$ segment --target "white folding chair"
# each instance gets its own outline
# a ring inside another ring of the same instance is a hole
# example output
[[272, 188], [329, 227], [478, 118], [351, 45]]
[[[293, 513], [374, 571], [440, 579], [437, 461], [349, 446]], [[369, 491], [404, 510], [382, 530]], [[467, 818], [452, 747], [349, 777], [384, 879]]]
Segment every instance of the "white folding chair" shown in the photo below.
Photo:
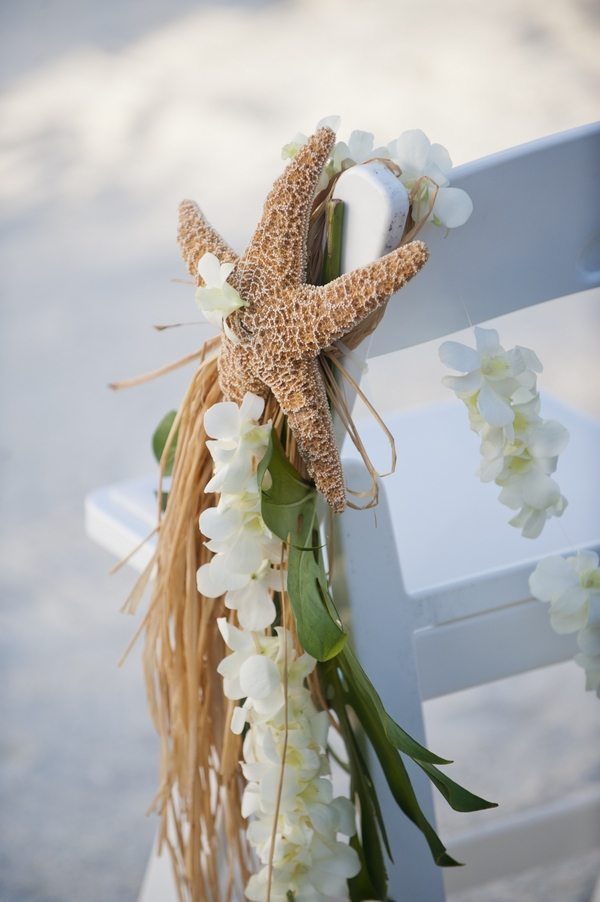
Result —
[[[392, 716], [419, 741], [425, 742], [421, 701], [568, 659], [577, 651], [574, 636], [558, 636], [550, 629], [547, 605], [531, 599], [527, 579], [540, 558], [551, 553], [573, 553], [556, 520], [533, 542], [506, 523], [512, 514], [495, 500], [498, 488], [482, 485], [472, 476], [478, 457], [478, 439], [469, 429], [464, 405], [454, 400], [385, 418], [398, 446], [396, 474], [383, 480], [377, 515], [349, 510], [338, 520], [334, 593], [348, 602], [356, 651]], [[391, 302], [382, 327], [375, 333], [367, 356], [372, 357], [453, 333], [473, 324], [534, 304], [600, 285], [600, 126], [593, 125], [547, 138], [456, 168], [451, 183], [468, 191], [475, 206], [470, 221], [447, 238], [432, 226], [423, 237], [432, 252], [426, 268]], [[489, 826], [453, 840], [449, 852], [468, 867], [442, 871], [434, 865], [424, 839], [393, 803], [377, 763], [372, 763], [395, 858], [390, 870], [390, 896], [397, 902], [442, 902], [445, 890], [458, 890], [600, 847], [600, 794], [591, 793], [505, 819], [488, 812]], [[600, 549], [600, 423], [549, 398], [542, 399], [542, 416], [558, 418], [571, 432], [571, 444], [560, 464], [559, 481], [571, 505], [563, 521], [574, 546]], [[359, 432], [380, 459], [389, 456], [388, 444], [375, 423], [365, 422]], [[435, 820], [429, 780], [415, 767], [409, 767], [425, 815]], [[350, 487], [357, 488], [366, 471], [347, 444], [345, 470]]]
[[[503, 509], [472, 475], [478, 440], [469, 430], [462, 404], [453, 401], [386, 419], [398, 446], [397, 472], [382, 483], [376, 526], [372, 512], [349, 511], [339, 519], [334, 572], [336, 602], [346, 598], [352, 618], [352, 639], [364, 667], [393, 717], [418, 740], [424, 742], [422, 700], [571, 658], [576, 650], [573, 636], [559, 637], [549, 627], [547, 606], [530, 599], [527, 580], [539, 557], [566, 549], [560, 533], [548, 528], [536, 543], [520, 538]], [[592, 125], [509, 150], [458, 168], [452, 174], [452, 185], [468, 190], [475, 212], [466, 224], [444, 241], [443, 230], [430, 226], [422, 236], [432, 251], [427, 267], [391, 301], [382, 325], [354, 356], [375, 357], [448, 334], [520, 308], [600, 285], [600, 216], [594, 202], [600, 194], [600, 125]], [[454, 841], [449, 851], [468, 866], [446, 872], [446, 885], [452, 891], [600, 846], [600, 797], [569, 800], [519, 818], [490, 821], [490, 827]], [[600, 424], [547, 398], [543, 402], [543, 416], [557, 416], [571, 430], [570, 461], [561, 459], [560, 486], [570, 500], [568, 532], [576, 547], [600, 547], [600, 518], [591, 485], [599, 489]], [[95, 491], [86, 500], [86, 529], [91, 538], [120, 557], [129, 553], [154, 526], [156, 478], [137, 479]], [[372, 763], [396, 863], [390, 866], [390, 894], [395, 902], [443, 902], [444, 882], [419, 831], [395, 807], [376, 762]], [[372, 222], [353, 234], [346, 270], [357, 266], [383, 251], [385, 238], [379, 235], [373, 244]], [[139, 902], [169, 901], [167, 871], [152, 857]], [[393, 187], [383, 172], [378, 184], [371, 184], [368, 202], [386, 218], [386, 196], [393, 207]], [[430, 784], [421, 772], [407, 764], [425, 815], [435, 824]], [[346, 479], [356, 489], [365, 471], [347, 447]], [[367, 423], [360, 433], [376, 455], [381, 442], [377, 427]], [[132, 557], [131, 564], [141, 571], [151, 557], [154, 539]], [[346, 357], [345, 366], [360, 379], [361, 367]], [[378, 183], [378, 172], [371, 170], [365, 180]]]

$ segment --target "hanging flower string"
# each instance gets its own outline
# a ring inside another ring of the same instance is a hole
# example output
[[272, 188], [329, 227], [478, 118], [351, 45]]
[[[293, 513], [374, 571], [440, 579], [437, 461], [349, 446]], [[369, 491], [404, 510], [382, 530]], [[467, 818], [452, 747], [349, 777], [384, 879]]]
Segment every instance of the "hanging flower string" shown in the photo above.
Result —
[[541, 601], [550, 603], [550, 621], [553, 628], [558, 634], [578, 633], [577, 640], [581, 653], [575, 656], [576, 663], [586, 671], [586, 689], [596, 691], [600, 699], [600, 571], [598, 554], [588, 551], [580, 551], [568, 558], [557, 555], [548, 556], [540, 561], [529, 580], [529, 584], [532, 595]]
[[440, 345], [439, 355], [443, 364], [465, 375], [444, 377], [441, 383], [454, 391], [467, 407], [471, 429], [481, 435], [481, 460], [476, 472], [483, 483], [493, 481], [502, 488], [498, 499], [501, 503], [520, 512], [508, 522], [521, 530], [524, 537], [535, 538], [540, 535], [547, 520], [554, 516], [561, 517], [568, 503], [551, 475], [556, 469], [559, 455], [566, 449], [569, 439], [569, 431], [554, 419], [543, 420], [540, 415], [541, 404], [535, 377], [543, 368], [535, 353], [529, 349], [518, 346], [507, 352], [500, 344], [497, 330], [475, 327], [476, 350], [453, 340]]
[[274, 569], [273, 564], [284, 562], [283, 545], [266, 527], [260, 513], [260, 493], [257, 481], [257, 466], [265, 452], [272, 424], [259, 425], [265, 401], [248, 392], [241, 406], [231, 402], [217, 403], [204, 416], [205, 432], [214, 439], [206, 443], [214, 462], [214, 475], [205, 490], [221, 493], [218, 505], [203, 512], [199, 524], [215, 557], [197, 571], [198, 590], [208, 598], [225, 594], [225, 606], [236, 611], [242, 630], [220, 617], [217, 622], [225, 643], [233, 652], [222, 660], [217, 670], [223, 677], [224, 694], [228, 699], [245, 701], [234, 710], [230, 729], [238, 735], [249, 725], [244, 742], [242, 771], [248, 783], [242, 801], [242, 816], [254, 816], [246, 835], [264, 868], [250, 878], [245, 893], [253, 902], [287, 902], [289, 891], [296, 897], [345, 896], [348, 878], [355, 876], [362, 866], [355, 850], [337, 840], [337, 834], [355, 835], [355, 806], [345, 797], [334, 798], [326, 753], [329, 718], [327, 711], [318, 712], [304, 683], [316, 666], [316, 660], [306, 653], [296, 656], [291, 631], [277, 626], [275, 636], [266, 633], [277, 614], [270, 592], [279, 589], [283, 598], [286, 573]]

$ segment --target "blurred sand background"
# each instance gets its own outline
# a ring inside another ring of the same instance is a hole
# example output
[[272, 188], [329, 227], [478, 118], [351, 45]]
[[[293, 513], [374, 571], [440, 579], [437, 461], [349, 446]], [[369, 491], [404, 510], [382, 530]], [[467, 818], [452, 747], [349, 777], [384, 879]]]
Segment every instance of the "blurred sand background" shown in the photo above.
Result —
[[[155, 824], [144, 816], [155, 790], [157, 747], [146, 714], [138, 651], [119, 672], [115, 665], [136, 624], [117, 612], [134, 578], [126, 570], [109, 579], [110, 557], [83, 536], [82, 498], [100, 484], [153, 471], [149, 437], [164, 412], [177, 406], [190, 376], [189, 369], [117, 396], [106, 389], [107, 382], [156, 368], [194, 348], [208, 331], [202, 326], [157, 333], [152, 324], [196, 319], [192, 290], [170, 280], [185, 277], [175, 241], [177, 203], [193, 196], [234, 246], [241, 250], [259, 216], [265, 194], [282, 167], [279, 148], [299, 130], [309, 132], [321, 116], [341, 114], [343, 139], [353, 127], [373, 131], [379, 145], [416, 126], [449, 149], [455, 164], [600, 118], [600, 4], [595, 0], [330, 0], [195, 2], [191, 0], [1, 0], [0, 5], [0, 155], [2, 328], [1, 422], [2, 588], [0, 615], [0, 900], [7, 902], [134, 902], [151, 844]], [[432, 747], [457, 759], [457, 779], [501, 802], [504, 814], [600, 782], [600, 703], [582, 690], [582, 672], [567, 664], [427, 704], [427, 726]], [[598, 346], [600, 295], [588, 292], [506, 318], [501, 328], [505, 344], [533, 346], [546, 365], [543, 387], [600, 417]], [[460, 897], [460, 902], [587, 902], [600, 865], [598, 854], [540, 873], [530, 873]], [[427, 345], [372, 362], [369, 384], [381, 411], [444, 397], [435, 347]], [[446, 832], [465, 826], [440, 808], [440, 823]], [[569, 202], [567, 172], [560, 190]]]

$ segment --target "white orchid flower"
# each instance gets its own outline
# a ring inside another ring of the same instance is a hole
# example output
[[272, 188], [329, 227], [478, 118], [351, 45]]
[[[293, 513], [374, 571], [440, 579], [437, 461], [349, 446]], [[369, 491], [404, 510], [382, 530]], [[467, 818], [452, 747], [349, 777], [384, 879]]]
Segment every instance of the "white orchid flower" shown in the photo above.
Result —
[[220, 492], [233, 495], [245, 493], [248, 489], [258, 491], [258, 486], [249, 483], [256, 470], [257, 463], [264, 455], [269, 439], [271, 424], [257, 425], [264, 410], [264, 400], [256, 395], [247, 392], [240, 407], [233, 402], [221, 402], [214, 405], [205, 412], [204, 425], [207, 434], [214, 441], [207, 441], [207, 447], [215, 463], [215, 474], [206, 487], [206, 492]]
[[269, 654], [276, 639], [262, 636], [255, 640], [253, 634], [240, 630], [222, 618], [217, 618], [217, 624], [225, 642], [233, 652], [222, 660], [217, 669], [218, 673], [224, 677], [224, 693], [228, 699], [237, 699], [250, 697], [260, 700], [265, 699], [280, 689], [281, 677], [277, 666], [271, 658]]
[[439, 348], [440, 360], [448, 367], [466, 374], [461, 376], [447, 376], [442, 379], [442, 384], [458, 393], [471, 397], [477, 392], [477, 405], [481, 415], [490, 426], [506, 427], [513, 423], [516, 415], [510, 404], [510, 398], [522, 385], [517, 378], [527, 372], [527, 365], [522, 353], [518, 348], [506, 352], [500, 344], [497, 330], [475, 327], [476, 350], [455, 341], [445, 341]]
[[336, 143], [331, 158], [331, 174], [341, 171], [344, 167], [344, 163], [359, 164], [374, 158], [390, 159], [389, 150], [385, 147], [378, 147], [374, 149], [374, 134], [359, 130], [353, 130], [347, 143], [343, 142]]
[[199, 592], [206, 597], [215, 598], [225, 595], [224, 601], [226, 608], [238, 610], [238, 620], [243, 629], [254, 631], [260, 631], [265, 629], [275, 620], [276, 612], [269, 590], [280, 591], [287, 586], [287, 572], [272, 569], [270, 560], [264, 559], [256, 572], [249, 574], [232, 574], [225, 564], [224, 555], [215, 555], [211, 562], [202, 566], [197, 573], [197, 584]]
[[518, 514], [509, 521], [509, 525], [522, 529], [522, 536], [526, 538], [536, 539], [541, 534], [546, 522], [554, 516], [558, 517], [562, 516], [568, 505], [567, 499], [561, 494], [559, 499], [553, 504], [544, 509], [540, 509], [524, 504]]
[[[258, 573], [273, 544], [273, 535], [266, 526], [259, 510], [245, 512], [225, 505], [221, 500], [216, 508], [207, 508], [200, 516], [200, 528], [203, 534], [209, 538], [206, 547], [221, 557], [216, 567], [222, 566], [233, 574], [250, 575]], [[239, 580], [236, 585], [227, 583], [227, 589], [240, 589], [244, 587]], [[218, 576], [213, 577], [213, 567], [210, 572], [217, 587], [224, 584], [226, 576], [220, 584]]]
[[511, 525], [523, 528], [523, 536], [534, 539], [540, 534], [547, 519], [552, 516], [561, 516], [567, 505], [566, 499], [562, 496], [558, 485], [550, 476], [556, 469], [558, 457], [565, 449], [569, 440], [569, 431], [556, 420], [540, 420], [528, 426], [519, 438], [504, 449], [504, 466], [495, 478], [496, 483], [503, 487], [498, 500], [513, 510], [521, 509], [521, 513], [510, 521]]
[[[301, 147], [307, 143], [309, 137], [298, 131], [295, 136], [282, 149], [281, 156], [283, 160], [291, 159], [296, 156]], [[341, 117], [336, 115], [332, 115], [323, 118], [317, 123], [315, 131], [323, 127], [329, 127], [332, 131], [337, 132], [341, 123]], [[321, 174], [317, 188], [317, 193], [327, 188], [332, 173], [329, 160]]]
[[566, 559], [558, 555], [552, 555], [541, 560], [529, 579], [529, 585], [533, 596], [544, 602], [550, 602], [551, 625], [558, 634], [570, 633], [582, 629], [588, 625], [594, 628], [600, 627], [600, 578], [599, 559], [596, 553], [588, 551], [580, 551], [575, 555]]
[[403, 132], [399, 137], [387, 145], [391, 158], [402, 170], [400, 180], [410, 192], [419, 179], [426, 176], [412, 204], [412, 215], [415, 223], [428, 214], [433, 187], [428, 179], [432, 180], [438, 187], [433, 208], [427, 219], [438, 225], [442, 225], [449, 229], [463, 225], [469, 218], [474, 207], [469, 196], [464, 190], [450, 187], [448, 177], [452, 168], [452, 163], [447, 150], [441, 144], [432, 144], [422, 130], [416, 129]]
[[207, 251], [198, 263], [198, 272], [205, 283], [204, 287], [197, 288], [195, 297], [199, 308], [210, 323], [219, 329], [225, 326], [228, 336], [235, 342], [239, 341], [227, 327], [225, 321], [228, 315], [247, 304], [241, 297], [235, 288], [226, 281], [235, 267], [234, 263], [226, 263], [220, 264], [218, 258], [213, 254]]

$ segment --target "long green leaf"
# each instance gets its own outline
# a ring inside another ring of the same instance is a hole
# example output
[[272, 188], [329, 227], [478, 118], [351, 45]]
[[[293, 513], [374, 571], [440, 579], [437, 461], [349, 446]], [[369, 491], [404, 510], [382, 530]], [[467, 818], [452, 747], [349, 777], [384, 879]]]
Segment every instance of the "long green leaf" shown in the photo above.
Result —
[[453, 809], [460, 812], [468, 812], [498, 807], [496, 803], [487, 801], [473, 794], [453, 781], [436, 767], [428, 763], [415, 759], [417, 763], [429, 777]]
[[352, 688], [352, 692], [359, 695], [363, 705], [372, 706], [376, 711], [381, 721], [385, 734], [393, 746], [415, 759], [433, 764], [448, 764], [453, 762], [436, 755], [421, 745], [400, 727], [386, 712], [380, 697], [350, 647], [347, 647], [344, 656], [340, 658], [340, 665], [348, 684]]
[[381, 842], [382, 837], [391, 860], [392, 856], [379, 803], [366, 762], [347, 714], [338, 672], [335, 660], [319, 666], [319, 676], [323, 691], [328, 694], [332, 706], [337, 715], [343, 739], [347, 750], [351, 780], [351, 799], [358, 797], [362, 844], [357, 835], [351, 838], [351, 844], [358, 852], [362, 867], [358, 875], [349, 881], [349, 891], [352, 902], [364, 902], [364, 900], [379, 900], [385, 902], [387, 895], [387, 876]]
[[[303, 480], [287, 459], [276, 432], [272, 429], [269, 445], [258, 469], [258, 477], [262, 490], [262, 516], [268, 528], [283, 541], [289, 541], [288, 574], [288, 593], [295, 618], [299, 641], [304, 650], [320, 661], [328, 660], [337, 655], [348, 640], [328, 592], [318, 545], [317, 516], [317, 492]], [[270, 483], [264, 478], [268, 469], [271, 478]]]
[[447, 764], [452, 762], [434, 755], [409, 736], [386, 712], [379, 696], [351, 649], [348, 645], [340, 659], [340, 664], [348, 685], [348, 703], [354, 707], [353, 697], [359, 696], [362, 704], [372, 706], [377, 710], [386, 736], [392, 745], [412, 758], [428, 776], [453, 809], [462, 812], [488, 809], [498, 806], [475, 795], [452, 780], [432, 764]]
[[352, 678], [352, 670], [348, 665], [348, 648], [341, 652], [338, 660], [348, 683], [349, 690], [346, 694], [347, 703], [352, 706], [379, 760], [389, 787], [395, 800], [401, 809], [423, 833], [437, 864], [446, 867], [460, 865], [448, 855], [444, 846], [421, 810], [402, 758], [385, 733], [379, 711], [361, 692], [353, 692], [350, 686]]
[[[152, 438], [152, 444], [153, 452], [158, 462], [160, 462], [162, 455], [170, 430], [177, 414], [176, 410], [172, 410], [164, 416], [155, 431]], [[177, 444], [179, 430], [177, 430], [172, 441], [167, 460], [165, 470], [165, 476], [171, 476]]]

